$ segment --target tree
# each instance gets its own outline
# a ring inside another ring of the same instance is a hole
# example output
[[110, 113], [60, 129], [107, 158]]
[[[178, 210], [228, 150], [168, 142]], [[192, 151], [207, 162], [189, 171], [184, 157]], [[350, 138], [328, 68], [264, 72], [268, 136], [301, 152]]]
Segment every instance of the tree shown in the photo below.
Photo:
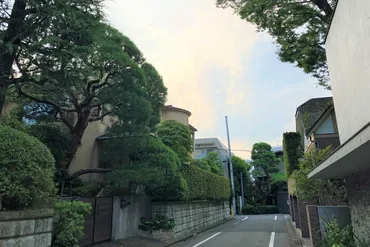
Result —
[[115, 187], [123, 187], [129, 184], [135, 187], [135, 193], [139, 193], [138, 189], [140, 186], [144, 186], [144, 194], [151, 194], [155, 193], [158, 197], [159, 192], [162, 192], [161, 196], [175, 196], [172, 194], [175, 190], [177, 194], [181, 188], [173, 188], [177, 185], [181, 185], [183, 179], [179, 173], [180, 161], [176, 154], [158, 138], [152, 137], [146, 137], [141, 146], [135, 152], [131, 154], [131, 158], [129, 162], [118, 164], [117, 168], [108, 176], [108, 180], [112, 182]]
[[238, 196], [242, 196], [241, 189], [241, 178], [243, 178], [243, 185], [244, 195], [243, 195], [247, 202], [249, 202], [252, 198], [250, 193], [252, 188], [250, 177], [250, 171], [251, 167], [246, 161], [241, 158], [237, 156], [233, 155], [232, 157], [233, 169], [234, 184], [235, 190], [235, 195]]
[[333, 6], [336, 0], [278, 0], [274, 1], [268, 0], [217, 0], [218, 7], [231, 7], [239, 14], [241, 18], [256, 25], [258, 31], [266, 31], [274, 38], [278, 49], [277, 53], [281, 61], [291, 63], [318, 79], [318, 84], [330, 90], [328, 67], [324, 46], [326, 33], [333, 13]]
[[224, 175], [224, 172], [223, 163], [218, 153], [216, 152], [208, 152], [206, 158], [200, 159], [195, 160], [194, 163], [196, 166], [202, 169], [215, 174], [222, 176]]
[[[51, 1], [37, 0], [2, 0], [0, 3], [1, 7], [0, 12], [0, 115], [2, 110], [5, 98], [7, 87], [17, 81], [19, 74], [15, 72], [13, 66], [20, 54], [22, 49], [28, 49], [32, 46], [49, 41], [41, 39], [46, 35], [49, 35], [52, 28], [58, 28], [61, 32], [64, 30], [63, 35], [67, 36], [72, 33], [80, 35], [81, 41], [84, 37], [88, 37], [89, 27], [89, 20], [93, 19], [98, 20], [102, 19], [102, 0], [55, 0]], [[69, 25], [59, 25], [63, 23]], [[36, 40], [36, 43], [31, 42]]]
[[189, 127], [178, 122], [173, 120], [166, 120], [159, 125], [157, 129], [157, 133], [158, 137], [162, 140], [164, 144], [171, 148], [178, 156], [182, 163], [190, 163], [191, 159], [192, 159], [191, 154], [193, 151], [193, 142], [191, 134]]
[[[153, 112], [151, 103], [156, 104], [153, 108], [157, 108], [165, 99], [166, 92], [164, 86], [160, 84], [160, 77], [151, 65], [145, 63], [143, 55], [132, 41], [117, 30], [103, 23], [91, 21], [88, 28], [90, 33], [85, 37], [78, 33], [72, 33], [64, 34], [64, 28], [52, 26], [41, 43], [34, 40], [35, 44], [27, 49], [21, 51], [20, 59], [16, 62], [22, 77], [15, 85], [15, 90], [19, 95], [37, 103], [29, 106], [29, 111], [35, 114], [48, 114], [54, 116], [55, 120], [64, 124], [68, 129], [71, 135], [71, 143], [67, 158], [65, 170], [67, 170], [76, 153], [85, 130], [90, 122], [103, 120], [108, 116], [114, 117], [115, 125], [122, 135], [132, 135], [132, 133], [149, 133], [150, 128], [149, 124], [151, 120], [157, 113]], [[80, 170], [71, 175], [71, 179], [90, 172], [105, 172], [111, 170], [97, 169]], [[155, 100], [151, 98], [156, 92], [149, 91], [154, 85], [163, 86], [157, 91], [161, 93]], [[143, 67], [150, 67], [148, 77], [156, 77], [156, 81], [147, 80], [147, 75]]]
[[294, 171], [292, 175], [296, 182], [296, 194], [300, 200], [316, 200], [319, 205], [336, 205], [338, 199], [343, 202], [346, 198], [346, 190], [344, 181], [340, 179], [339, 180], [317, 179], [309, 179], [308, 174], [327, 157], [333, 152], [330, 146], [320, 150], [313, 150], [309, 152], [305, 153], [304, 157], [300, 160], [299, 165], [299, 169]]
[[251, 157], [253, 161], [252, 165], [255, 167], [255, 172], [254, 170], [255, 175], [258, 175], [262, 177], [265, 177], [265, 181], [257, 179], [256, 182], [261, 194], [263, 194], [263, 201], [266, 203], [269, 195], [270, 197], [272, 187], [271, 186], [271, 181], [273, 174], [278, 173], [279, 169], [277, 166], [279, 161], [275, 154], [271, 150], [271, 146], [266, 143], [260, 142], [253, 145], [252, 151], [252, 155]]

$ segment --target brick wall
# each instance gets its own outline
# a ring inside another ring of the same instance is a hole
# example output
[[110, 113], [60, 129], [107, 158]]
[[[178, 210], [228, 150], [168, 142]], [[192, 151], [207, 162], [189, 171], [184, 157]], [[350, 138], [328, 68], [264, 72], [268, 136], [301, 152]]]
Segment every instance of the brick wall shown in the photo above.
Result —
[[370, 241], [370, 170], [366, 170], [359, 173], [354, 174], [351, 176], [346, 178], [347, 186], [348, 201], [351, 211], [351, 219], [354, 232], [357, 237], [362, 239], [366, 239]]
[[321, 244], [321, 235], [320, 228], [319, 217], [317, 207], [316, 205], [307, 205], [306, 207], [306, 211], [308, 222], [308, 226], [309, 234], [312, 244], [313, 247], [319, 247]]

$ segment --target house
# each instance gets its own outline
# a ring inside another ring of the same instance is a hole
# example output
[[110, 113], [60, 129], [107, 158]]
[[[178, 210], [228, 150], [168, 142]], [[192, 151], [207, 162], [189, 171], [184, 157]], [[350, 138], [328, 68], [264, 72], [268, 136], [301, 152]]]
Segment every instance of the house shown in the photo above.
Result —
[[302, 139], [301, 144], [304, 152], [310, 151], [314, 148], [324, 148], [330, 146], [334, 149], [340, 145], [335, 110], [334, 111], [333, 98], [331, 97], [327, 97], [323, 98], [313, 98], [307, 101], [301, 105], [297, 108], [295, 117], [296, 121], [296, 131], [300, 134]]
[[369, 239], [370, 219], [370, 116], [370, 99], [369, 95], [370, 89], [370, 49], [369, 45], [370, 37], [370, 1], [366, 0], [348, 1], [338, 0], [327, 35], [326, 44], [326, 50], [336, 113], [341, 145], [324, 161], [311, 171], [308, 178], [345, 178], [353, 228], [356, 236]]
[[228, 157], [227, 147], [217, 138], [201, 138], [199, 139], [195, 139], [195, 153], [194, 158], [197, 159], [201, 159], [206, 157], [208, 153], [213, 152], [214, 152], [218, 153], [223, 163], [224, 176], [228, 178], [229, 178], [229, 174]]

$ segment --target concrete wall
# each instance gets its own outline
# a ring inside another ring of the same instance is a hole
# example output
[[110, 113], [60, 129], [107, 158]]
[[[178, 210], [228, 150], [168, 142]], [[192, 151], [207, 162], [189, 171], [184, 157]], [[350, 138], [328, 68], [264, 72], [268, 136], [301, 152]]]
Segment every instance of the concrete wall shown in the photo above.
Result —
[[149, 197], [139, 197], [130, 196], [126, 197], [113, 197], [113, 211], [112, 234], [112, 241], [120, 240], [131, 237], [138, 236], [139, 234], [138, 226], [139, 226], [141, 217], [150, 217], [150, 208], [151, 202]]
[[332, 89], [341, 143], [343, 143], [370, 120], [370, 102], [369, 98], [370, 86], [369, 80], [370, 76], [370, 49], [369, 45], [370, 35], [370, 1], [366, 0], [347, 1], [341, 0], [338, 4], [328, 35], [326, 43], [326, 49], [331, 80]]
[[0, 246], [3, 247], [47, 247], [51, 246], [52, 233], [53, 225], [53, 210], [44, 209], [44, 210], [16, 211], [0, 212]]
[[157, 215], [166, 216], [174, 219], [176, 225], [173, 231], [174, 235], [174, 241], [190, 236], [195, 233], [201, 230], [222, 222], [230, 218], [229, 203], [220, 201], [201, 201], [197, 202], [158, 202], [152, 203], [152, 216]]
[[349, 203], [351, 214], [351, 219], [354, 230], [355, 235], [360, 238], [364, 238], [370, 240], [370, 169], [362, 172], [354, 174], [351, 176], [346, 178], [347, 186], [348, 203]]

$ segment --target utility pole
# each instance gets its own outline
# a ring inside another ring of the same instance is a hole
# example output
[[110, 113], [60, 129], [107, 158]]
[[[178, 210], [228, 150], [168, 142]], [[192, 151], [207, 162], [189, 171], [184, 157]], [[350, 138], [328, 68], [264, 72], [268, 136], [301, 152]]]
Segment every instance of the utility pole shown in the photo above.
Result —
[[231, 184], [232, 202], [232, 215], [234, 218], [234, 214], [236, 213], [236, 205], [235, 194], [234, 179], [233, 172], [232, 157], [230, 141], [229, 130], [228, 124], [228, 120], [227, 116], [225, 116], [226, 126], [227, 135], [228, 143], [228, 153], [230, 165], [230, 174]]
[[243, 202], [242, 206], [244, 206], [245, 201], [244, 190], [243, 178], [243, 174], [244, 173], [240, 172], [241, 182], [241, 190], [242, 202]]

